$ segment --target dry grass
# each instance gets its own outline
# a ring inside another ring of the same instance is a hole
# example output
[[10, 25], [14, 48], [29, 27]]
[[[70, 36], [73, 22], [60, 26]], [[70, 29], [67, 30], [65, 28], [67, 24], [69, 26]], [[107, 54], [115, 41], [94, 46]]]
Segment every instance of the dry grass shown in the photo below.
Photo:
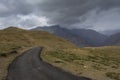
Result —
[[[54, 65], [55, 66], [59, 67], [63, 69], [79, 76], [84, 76], [89, 77], [96, 80], [114, 80], [113, 78], [107, 76], [106, 73], [112, 72], [116, 73], [119, 73], [120, 71], [120, 47], [118, 46], [114, 47], [116, 46], [111, 46], [107, 47], [100, 47], [86, 48], [76, 49], [78, 48], [70, 49], [64, 49], [48, 50], [44, 50], [43, 55], [42, 53], [42, 58], [43, 56], [44, 60]], [[115, 80], [119, 80], [118, 78], [116, 79]], [[119, 74], [117, 74], [118, 77], [118, 75], [120, 76]]]

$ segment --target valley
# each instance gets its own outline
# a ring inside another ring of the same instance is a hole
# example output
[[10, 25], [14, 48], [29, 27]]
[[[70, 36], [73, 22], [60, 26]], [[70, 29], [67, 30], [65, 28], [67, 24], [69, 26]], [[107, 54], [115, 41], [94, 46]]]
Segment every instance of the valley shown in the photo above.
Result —
[[0, 80], [5, 79], [5, 78], [7, 74], [7, 69], [10, 63], [18, 56], [22, 54], [22, 52], [23, 52], [33, 47], [38, 46], [44, 47], [41, 56], [43, 60], [44, 61], [51, 64], [52, 65], [62, 69], [65, 71], [66, 71], [78, 76], [82, 76], [90, 78], [94, 80], [119, 80], [120, 78], [120, 47], [118, 46], [112, 46], [94, 47], [83, 47], [79, 48], [70, 42], [62, 38], [56, 36], [47, 32], [43, 31], [30, 31], [17, 28], [13, 27], [11, 27], [0, 31], [0, 72]]

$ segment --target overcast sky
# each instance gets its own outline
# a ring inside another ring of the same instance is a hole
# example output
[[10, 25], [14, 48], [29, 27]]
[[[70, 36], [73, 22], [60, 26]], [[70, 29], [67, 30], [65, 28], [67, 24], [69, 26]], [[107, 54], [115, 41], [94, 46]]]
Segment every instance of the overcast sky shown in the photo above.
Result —
[[69, 28], [83, 28], [94, 29], [100, 31], [109, 30], [120, 29], [120, 0], [0, 0], [0, 28], [4, 28], [10, 26], [16, 26], [24, 28], [31, 28], [37, 26], [51, 25], [55, 24], [59, 24], [64, 27]]

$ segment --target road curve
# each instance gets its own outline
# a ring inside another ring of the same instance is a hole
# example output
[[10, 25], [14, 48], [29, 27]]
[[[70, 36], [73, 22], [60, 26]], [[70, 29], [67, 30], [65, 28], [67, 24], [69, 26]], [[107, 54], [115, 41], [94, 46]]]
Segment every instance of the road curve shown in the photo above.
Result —
[[38, 47], [34, 47], [36, 48], [33, 48], [25, 52], [24, 53], [24, 54], [18, 57], [9, 65], [8, 70], [8, 74], [6, 78], [6, 80], [91, 80], [91, 79], [83, 77], [79, 77], [71, 74], [53, 66], [43, 61], [42, 60], [39, 56], [42, 50], [42, 48]]

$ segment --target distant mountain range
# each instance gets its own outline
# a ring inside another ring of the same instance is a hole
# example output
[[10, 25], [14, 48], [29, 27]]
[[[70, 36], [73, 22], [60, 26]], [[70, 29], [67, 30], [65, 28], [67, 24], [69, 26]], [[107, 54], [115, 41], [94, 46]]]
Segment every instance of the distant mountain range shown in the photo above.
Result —
[[112, 35], [105, 41], [105, 45], [120, 45], [120, 31], [119, 33], [115, 33], [117, 34]]
[[54, 25], [56, 26], [51, 26], [47, 27], [49, 26], [43, 27], [38, 27], [34, 29], [31, 30], [38, 30], [47, 31], [58, 36], [66, 39], [79, 46], [87, 46], [86, 41], [77, 35], [76, 35], [71, 32], [72, 31], [65, 28], [62, 28], [58, 25]]
[[120, 29], [116, 29], [118, 30], [108, 30], [100, 32], [102, 33], [109, 36], [119, 33], [120, 33]]
[[50, 26], [38, 27], [31, 30], [36, 30], [47, 31], [53, 34], [66, 39], [70, 41], [80, 47], [89, 46], [102, 46], [105, 41], [107, 41], [108, 37], [108, 36], [102, 34], [93, 30], [87, 29], [68, 29], [61, 27], [58, 25], [53, 25], [55, 26]]

